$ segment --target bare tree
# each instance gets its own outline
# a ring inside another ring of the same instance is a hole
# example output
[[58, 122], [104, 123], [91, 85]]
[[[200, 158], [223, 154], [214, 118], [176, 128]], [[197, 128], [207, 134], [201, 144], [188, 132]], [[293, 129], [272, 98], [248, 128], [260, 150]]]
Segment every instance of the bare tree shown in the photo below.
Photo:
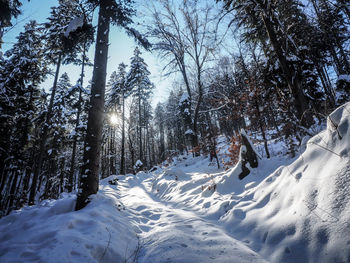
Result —
[[180, 72], [184, 82], [188, 96], [188, 113], [189, 117], [185, 122], [187, 134], [191, 136], [191, 141], [192, 147], [198, 147], [198, 121], [199, 111], [203, 98], [203, 75], [217, 42], [213, 12], [214, 10], [210, 6], [205, 3], [199, 4], [198, 1], [190, 1], [184, 0], [177, 6], [169, 0], [159, 0], [160, 5], [154, 5], [152, 11], [152, 25], [148, 30], [150, 35], [154, 42], [153, 46], [154, 50], [158, 52], [161, 58], [168, 61], [164, 68], [168, 75], [176, 72]]

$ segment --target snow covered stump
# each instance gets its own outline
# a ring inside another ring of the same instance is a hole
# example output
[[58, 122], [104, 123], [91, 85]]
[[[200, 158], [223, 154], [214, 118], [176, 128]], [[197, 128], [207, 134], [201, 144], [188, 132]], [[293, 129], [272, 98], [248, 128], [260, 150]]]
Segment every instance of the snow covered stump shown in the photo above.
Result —
[[249, 162], [250, 167], [253, 168], [257, 168], [258, 166], [258, 160], [257, 155], [253, 147], [253, 146], [244, 130], [242, 128], [241, 132], [242, 144], [240, 151], [240, 159], [242, 171], [238, 176], [240, 180], [241, 180], [250, 174], [250, 169], [246, 166]]
[[136, 174], [137, 173], [140, 172], [143, 168], [143, 164], [141, 160], [137, 160], [134, 166], [134, 170]]

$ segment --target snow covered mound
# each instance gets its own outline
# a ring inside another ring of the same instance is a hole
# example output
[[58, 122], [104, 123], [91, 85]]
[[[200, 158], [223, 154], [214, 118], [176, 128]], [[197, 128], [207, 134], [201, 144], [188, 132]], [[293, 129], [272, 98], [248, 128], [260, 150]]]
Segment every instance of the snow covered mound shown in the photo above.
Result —
[[124, 214], [124, 209], [118, 200], [114, 187], [107, 184], [111, 177], [101, 181], [100, 190], [89, 205], [82, 210], [74, 212], [76, 195], [64, 195], [61, 199], [52, 201], [46, 200], [39, 205], [30, 207], [26, 207], [21, 210], [12, 212], [9, 216], [0, 219], [0, 262], [106, 262], [133, 262], [134, 252], [138, 245], [138, 240], [134, 231]]
[[236, 166], [226, 171], [218, 170], [211, 166], [208, 159], [204, 157], [190, 158], [170, 167], [162, 174], [156, 175], [152, 185], [152, 192], [163, 200], [177, 207], [184, 207], [198, 213], [203, 218], [221, 226], [233, 237], [244, 242], [264, 258], [272, 262], [350, 262], [350, 125], [350, 102], [334, 111], [329, 117], [326, 130], [318, 134], [305, 143], [306, 149], [298, 159], [288, 160], [284, 157], [274, 157], [270, 159], [259, 160], [259, 165], [258, 169], [252, 169], [252, 173], [241, 181], [237, 178], [240, 168]]
[[350, 147], [350, 102], [336, 109], [329, 117], [326, 130], [316, 135], [308, 141], [306, 151], [292, 164], [278, 169], [255, 188], [249, 190], [245, 193], [244, 200], [235, 205], [220, 219], [226, 227], [236, 238], [245, 240], [256, 251], [273, 262], [350, 262], [350, 161], [349, 157]]

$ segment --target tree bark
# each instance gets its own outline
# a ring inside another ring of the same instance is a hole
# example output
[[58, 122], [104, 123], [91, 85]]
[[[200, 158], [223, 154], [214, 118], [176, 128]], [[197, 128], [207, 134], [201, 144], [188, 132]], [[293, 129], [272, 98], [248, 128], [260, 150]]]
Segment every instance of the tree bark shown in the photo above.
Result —
[[61, 52], [58, 57], [53, 87], [52, 89], [50, 101], [48, 108], [46, 117], [46, 121], [44, 124], [42, 134], [41, 133], [41, 138], [39, 150], [39, 155], [36, 161], [35, 166], [32, 182], [29, 199], [29, 205], [33, 205], [35, 197], [37, 185], [37, 181], [39, 176], [41, 172], [42, 165], [45, 149], [46, 151], [46, 143], [49, 129], [49, 125], [52, 113], [52, 109], [55, 95], [56, 91], [58, 78], [63, 54]]
[[75, 187], [74, 177], [75, 167], [76, 150], [77, 146], [77, 135], [78, 129], [80, 122], [81, 107], [82, 99], [82, 92], [84, 73], [85, 61], [85, 57], [86, 47], [84, 42], [83, 52], [82, 59], [83, 57], [82, 64], [81, 74], [80, 81], [80, 86], [78, 102], [77, 113], [75, 128], [75, 134], [73, 142], [72, 153], [71, 163], [68, 180], [68, 184], [67, 188], [68, 192], [71, 192]]
[[143, 161], [143, 157], [142, 140], [142, 132], [141, 115], [141, 95], [139, 92], [138, 97], [138, 103], [139, 119], [138, 127], [139, 129], [139, 159], [142, 163]]
[[122, 132], [121, 149], [121, 154], [120, 169], [120, 173], [121, 175], [125, 175], [125, 104], [124, 91], [122, 94]]
[[249, 162], [250, 167], [253, 168], [257, 168], [258, 166], [258, 159], [256, 154], [253, 148], [245, 134], [241, 132], [242, 144], [241, 148], [242, 147], [245, 146], [245, 150], [241, 150], [240, 155], [241, 153], [240, 159], [241, 157], [241, 165], [242, 171], [239, 175], [239, 179], [241, 180], [247, 176], [250, 172], [249, 168], [246, 167], [246, 166]]
[[86, 140], [86, 146], [84, 150], [84, 154], [82, 172], [79, 192], [76, 205], [76, 210], [79, 210], [85, 207], [88, 202], [88, 197], [92, 194], [97, 193], [99, 181], [99, 166], [101, 150], [101, 144], [104, 113], [104, 101], [108, 52], [109, 30], [111, 17], [108, 9], [111, 8], [109, 0], [101, 0], [100, 5], [96, 43], [93, 74], [91, 89], [90, 106], [88, 116]]
[[300, 82], [297, 75], [297, 72], [295, 72], [295, 69], [289, 69], [288, 63], [284, 54], [283, 53], [280, 43], [279, 43], [275, 32], [272, 27], [270, 18], [263, 14], [262, 13], [262, 18], [264, 25], [272, 46], [276, 54], [289, 88], [292, 95], [295, 100], [294, 104], [297, 114], [297, 116], [303, 126], [308, 127], [312, 124], [312, 119], [309, 113], [307, 113], [308, 107], [305, 96], [300, 86]]
[[260, 129], [261, 131], [264, 143], [264, 146], [267, 158], [269, 159], [270, 157], [270, 153], [269, 153], [267, 141], [265, 132], [263, 123], [261, 114], [259, 108], [258, 102], [259, 101], [255, 100], [255, 106]]

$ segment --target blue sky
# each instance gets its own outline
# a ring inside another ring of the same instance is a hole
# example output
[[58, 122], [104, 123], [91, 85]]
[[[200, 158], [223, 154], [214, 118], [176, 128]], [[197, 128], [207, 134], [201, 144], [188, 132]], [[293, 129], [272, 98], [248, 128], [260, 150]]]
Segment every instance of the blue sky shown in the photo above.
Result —
[[[5, 34], [3, 38], [3, 50], [9, 49], [16, 40], [16, 36], [23, 30], [23, 26], [30, 20], [35, 20], [39, 23], [45, 22], [50, 12], [50, 7], [58, 5], [56, 0], [32, 0], [29, 2], [23, 0], [22, 13], [16, 20], [14, 20], [15, 27]], [[119, 63], [123, 62], [129, 66], [130, 59], [133, 55], [133, 51], [136, 46], [136, 44], [133, 39], [127, 36], [122, 29], [112, 26], [110, 32], [110, 36], [109, 57], [107, 69], [107, 81], [109, 78], [110, 74], [118, 68]], [[171, 79], [166, 79], [161, 76], [162, 62], [158, 60], [156, 54], [142, 50], [142, 56], [149, 67], [151, 74], [151, 81], [155, 84], [155, 88], [153, 98], [152, 105], [155, 106], [157, 102], [166, 100], [169, 91], [171, 87]], [[61, 67], [61, 74], [67, 72], [73, 85], [74, 85], [79, 77], [80, 71], [79, 67], [69, 65]], [[52, 86], [53, 78], [49, 77], [41, 86], [47, 90]], [[91, 79], [92, 71], [92, 66], [86, 70], [85, 76], [86, 82]], [[88, 54], [92, 62], [94, 57], [94, 46], [92, 46]]]

